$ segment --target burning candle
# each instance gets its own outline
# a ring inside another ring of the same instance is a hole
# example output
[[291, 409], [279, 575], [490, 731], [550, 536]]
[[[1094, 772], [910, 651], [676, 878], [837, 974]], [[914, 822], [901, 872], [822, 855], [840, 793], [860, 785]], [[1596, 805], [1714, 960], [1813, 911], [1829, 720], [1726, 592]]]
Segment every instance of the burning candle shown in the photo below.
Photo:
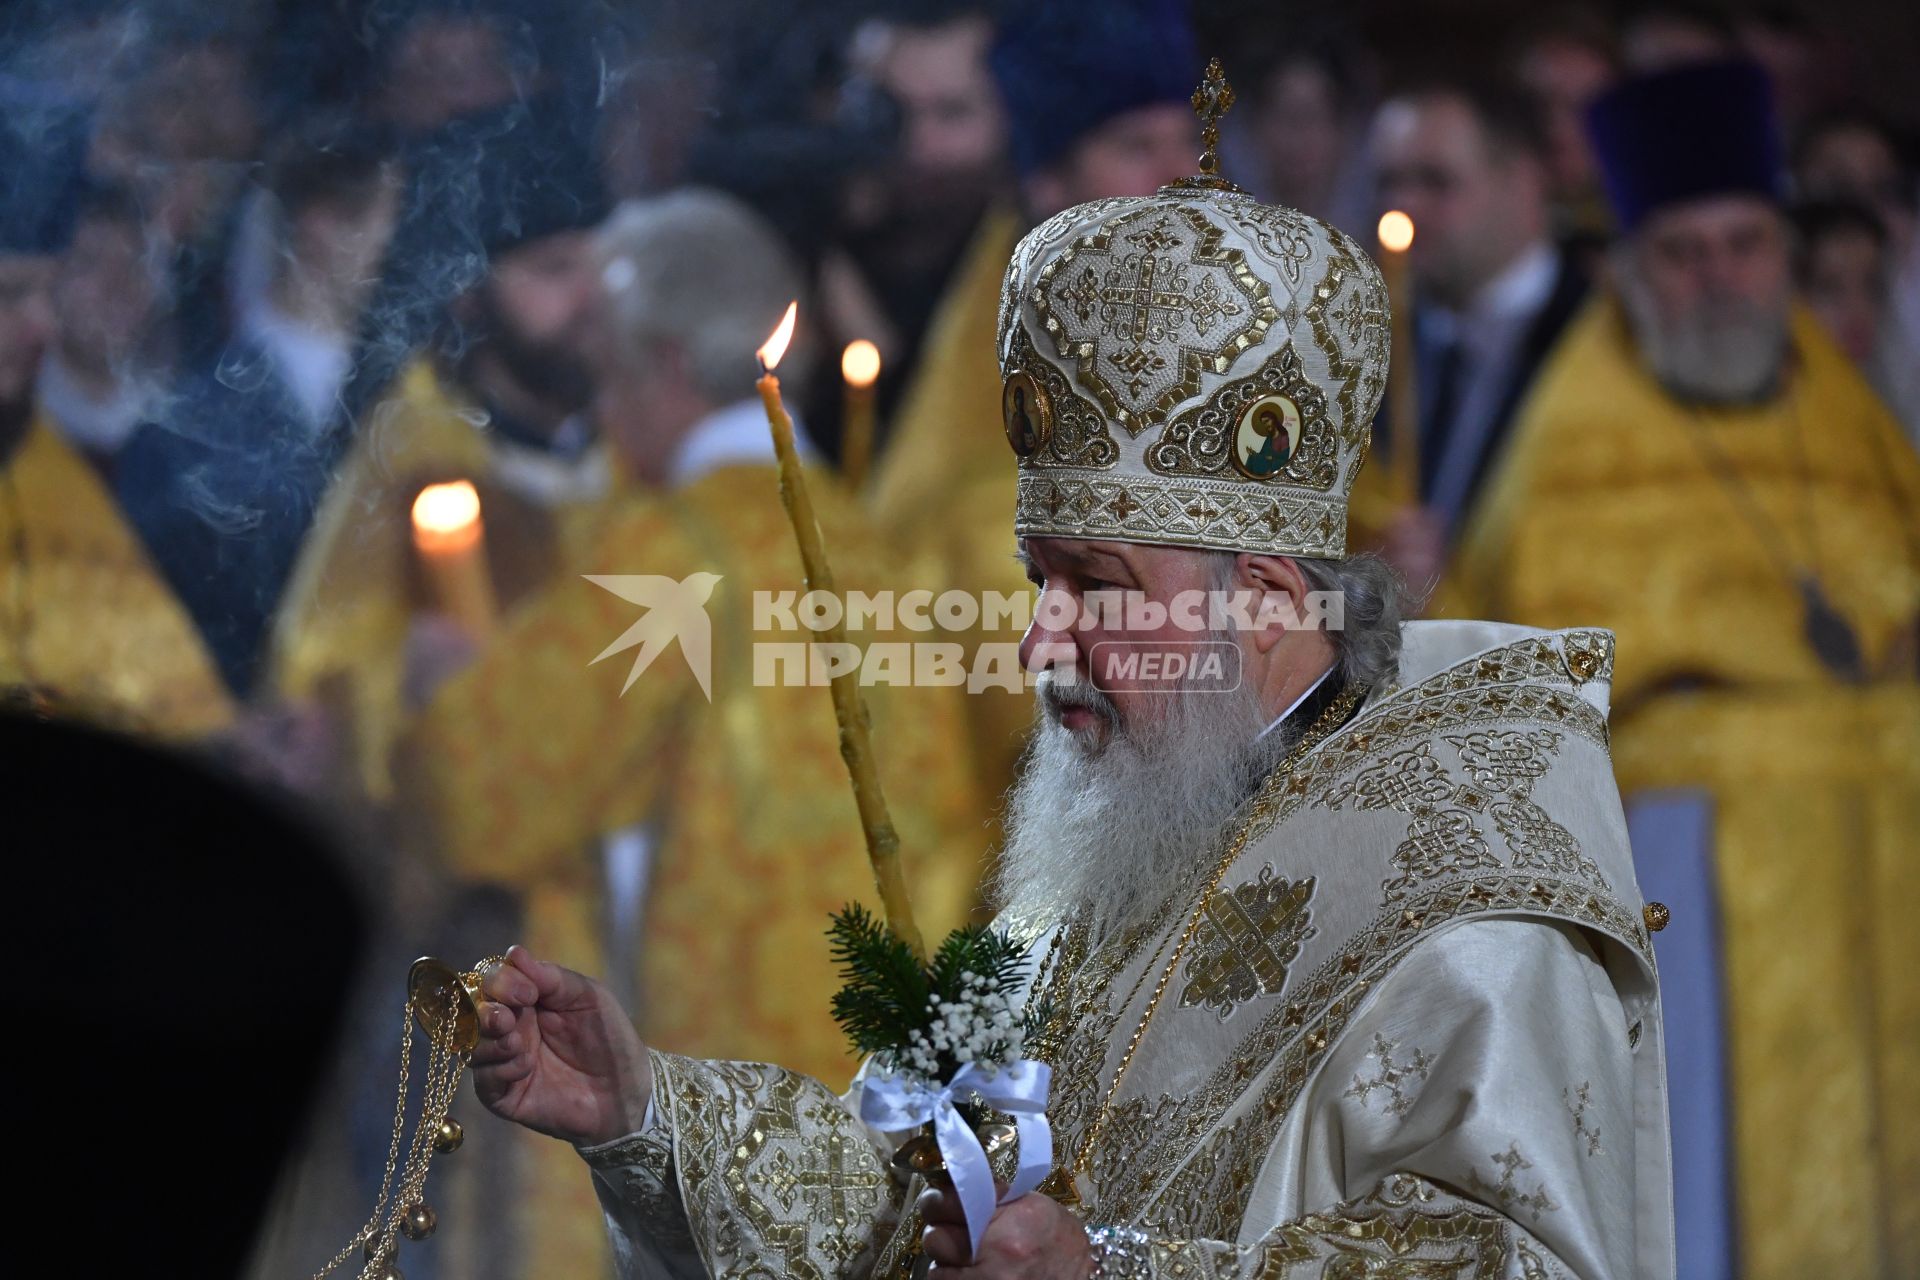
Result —
[[858, 338], [844, 348], [841, 364], [844, 385], [843, 416], [843, 470], [850, 486], [857, 491], [863, 488], [870, 472], [875, 424], [874, 387], [881, 368], [880, 353], [873, 342]]
[[425, 486], [416, 497], [412, 509], [413, 538], [434, 607], [461, 623], [475, 639], [484, 639], [491, 631], [495, 616], [495, 602], [485, 556], [484, 534], [477, 491], [467, 480]]
[[[857, 670], [845, 670], [831, 677], [831, 692], [839, 731], [841, 754], [846, 763], [860, 816], [870, 861], [888, 926], [918, 956], [924, 956], [924, 946], [913, 917], [900, 864], [899, 842], [885, 802], [870, 739], [868, 715], [859, 688]], [[781, 496], [799, 547], [807, 590], [832, 593], [834, 584], [821, 533], [794, 442], [793, 427], [781, 399], [779, 382], [773, 371], [789, 346], [795, 326], [798, 305], [794, 302], [758, 354], [762, 375], [756, 383], [766, 412], [778, 461]], [[844, 624], [837, 620], [814, 634], [817, 642], [840, 647], [846, 643]]]
[[1415, 228], [1410, 216], [1396, 209], [1381, 215], [1376, 232], [1381, 251], [1380, 264], [1387, 289], [1392, 316], [1392, 355], [1390, 360], [1388, 395], [1390, 462], [1396, 496], [1409, 506], [1419, 502], [1420, 451], [1413, 323], [1413, 300], [1407, 253], [1413, 243]]

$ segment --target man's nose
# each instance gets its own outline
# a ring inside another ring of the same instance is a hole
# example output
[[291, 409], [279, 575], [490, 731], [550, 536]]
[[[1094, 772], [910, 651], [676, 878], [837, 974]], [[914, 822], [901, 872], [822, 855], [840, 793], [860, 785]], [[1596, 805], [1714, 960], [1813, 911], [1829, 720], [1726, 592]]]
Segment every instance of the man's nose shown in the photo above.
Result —
[[1019, 651], [1023, 669], [1033, 674], [1056, 664], [1071, 664], [1076, 660], [1077, 648], [1072, 631], [1072, 600], [1063, 593], [1043, 591], [1037, 601], [1033, 617], [1023, 637]]

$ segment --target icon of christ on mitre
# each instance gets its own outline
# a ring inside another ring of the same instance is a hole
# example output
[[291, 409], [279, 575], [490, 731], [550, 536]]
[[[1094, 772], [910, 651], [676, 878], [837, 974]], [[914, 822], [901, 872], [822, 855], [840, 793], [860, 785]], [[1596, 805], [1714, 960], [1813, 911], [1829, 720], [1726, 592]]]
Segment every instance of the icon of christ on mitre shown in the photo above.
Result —
[[[1164, 606], [1156, 611], [1038, 610], [1020, 650], [1038, 690], [1033, 742], [1010, 800], [995, 891], [999, 930], [1025, 957], [1018, 1002], [1032, 1015], [1023, 1053], [1050, 1069], [1051, 1159], [1038, 1186], [971, 1224], [950, 1184], [894, 1158], [909, 1134], [872, 1125], [873, 1060], [845, 1096], [780, 1066], [695, 1060], [647, 1048], [604, 987], [516, 949], [486, 977], [474, 1071], [479, 1095], [497, 1114], [576, 1144], [599, 1193], [622, 1273], [651, 1276], [893, 1276], [958, 1268], [1004, 1277], [1669, 1277], [1673, 1268], [1660, 1008], [1648, 926], [1661, 912], [1639, 898], [1606, 745], [1611, 635], [1472, 622], [1401, 622], [1396, 581], [1376, 560], [1346, 557], [1346, 505], [1387, 379], [1390, 314], [1380, 272], [1353, 240], [1314, 218], [1259, 202], [1216, 175], [1217, 118], [1232, 93], [1212, 67], [1195, 103], [1209, 123], [1200, 174], [1148, 197], [1103, 199], [1058, 213], [1019, 242], [1003, 284], [997, 351], [1018, 488], [1014, 535], [1042, 595], [1073, 607], [1104, 591]], [[1233, 647], [1238, 685], [1153, 681], [1101, 654], [1201, 642]], [[1195, 595], [1252, 602], [1192, 625], [1175, 601]]]

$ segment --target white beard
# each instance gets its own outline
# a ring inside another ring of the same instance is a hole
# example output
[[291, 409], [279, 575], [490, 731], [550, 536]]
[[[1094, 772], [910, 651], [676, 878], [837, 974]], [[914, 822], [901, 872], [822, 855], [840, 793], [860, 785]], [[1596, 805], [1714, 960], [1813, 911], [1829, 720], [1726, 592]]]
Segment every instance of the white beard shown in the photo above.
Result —
[[[1100, 938], [1143, 923], [1164, 900], [1201, 872], [1233, 815], [1302, 732], [1290, 722], [1259, 739], [1271, 719], [1250, 690], [1197, 692], [1185, 687], [1161, 696], [1166, 710], [1151, 721], [1121, 727], [1110, 701], [1090, 684], [1060, 685], [1049, 672], [1040, 676], [1036, 730], [1008, 804], [1005, 844], [995, 885], [996, 905], [1016, 919], [1051, 923], [1085, 911]], [[1105, 723], [1085, 732], [1068, 730], [1059, 717], [1070, 706], [1091, 706]]]
[[1621, 278], [1621, 296], [1633, 335], [1651, 371], [1667, 390], [1685, 402], [1716, 405], [1752, 403], [1766, 398], [1776, 388], [1789, 346], [1788, 313], [1784, 299], [1776, 306], [1758, 306], [1739, 299], [1707, 299], [1684, 317], [1664, 317], [1644, 286], [1629, 272]]

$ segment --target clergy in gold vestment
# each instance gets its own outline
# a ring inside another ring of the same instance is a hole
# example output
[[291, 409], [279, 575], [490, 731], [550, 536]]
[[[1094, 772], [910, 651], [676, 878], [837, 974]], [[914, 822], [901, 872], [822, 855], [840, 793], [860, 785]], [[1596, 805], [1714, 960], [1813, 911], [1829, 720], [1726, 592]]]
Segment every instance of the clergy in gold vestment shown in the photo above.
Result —
[[[1149, 22], [1118, 9], [1111, 21], [1089, 22], [1065, 5], [1005, 14], [988, 58], [1009, 114], [1013, 156], [1020, 178], [1020, 208], [1009, 201], [985, 214], [941, 301], [900, 405], [871, 496], [876, 522], [950, 588], [1017, 593], [1025, 588], [1005, 514], [1014, 500], [1014, 478], [990, 424], [1000, 421], [1001, 382], [995, 364], [994, 340], [1001, 313], [1001, 288], [1021, 227], [1077, 204], [1104, 197], [1145, 195], [1188, 172], [1193, 160], [1188, 68], [1193, 39], [1180, 12], [1163, 6]], [[1033, 717], [1030, 698], [992, 691], [968, 700], [973, 749], [984, 788], [996, 796], [1010, 784]], [[972, 643], [1006, 643], [1015, 637], [981, 628]]]
[[462, 478], [474, 482], [481, 498], [491, 583], [497, 598], [509, 604], [546, 582], [580, 547], [612, 485], [605, 455], [591, 448], [570, 460], [503, 436], [482, 405], [460, 389], [432, 358], [421, 357], [401, 373], [394, 391], [365, 415], [353, 446], [334, 477], [305, 542], [272, 631], [269, 677], [276, 694], [296, 700], [320, 697], [348, 718], [361, 785], [374, 799], [386, 800], [392, 790], [387, 757], [407, 715], [403, 695], [407, 636], [417, 615], [439, 607], [418, 568], [411, 532], [410, 508], [423, 486]]
[[[617, 973], [650, 1037], [692, 1055], [774, 1055], [843, 1084], [855, 1066], [826, 1010], [836, 979], [825, 935], [827, 913], [872, 891], [825, 688], [757, 667], [755, 642], [798, 647], [806, 634], [755, 622], [755, 598], [803, 590], [800, 562], [781, 502], [766, 418], [752, 392], [753, 353], [794, 293], [796, 275], [771, 232], [746, 209], [721, 196], [692, 192], [621, 209], [600, 240], [608, 341], [595, 413], [631, 483], [563, 574], [512, 616], [476, 665], [440, 688], [405, 745], [448, 868], [520, 890], [536, 945], [579, 966]], [[971, 786], [959, 687], [867, 690], [886, 789], [929, 927], [950, 928], [964, 916], [985, 850], [985, 807]], [[605, 1241], [588, 1185], [550, 1167], [574, 1156], [544, 1142], [528, 1193], [531, 1256], [556, 1273], [584, 1274]], [[816, 505], [840, 587], [869, 591], [905, 589], [847, 497], [816, 478]]]
[[[953, 1199], [888, 1166], [897, 1139], [862, 1123], [864, 1082], [843, 1097], [793, 1069], [648, 1050], [604, 987], [518, 948], [486, 980], [475, 1089], [498, 1114], [577, 1144], [592, 1171], [626, 1275], [870, 1276], [969, 1266], [981, 1277], [1666, 1277], [1672, 1274], [1662, 1028], [1648, 935], [1663, 915], [1639, 898], [1605, 746], [1612, 638], [1593, 628], [1551, 633], [1483, 623], [1399, 624], [1396, 582], [1378, 562], [1344, 558], [1345, 504], [1384, 382], [1388, 318], [1379, 272], [1346, 236], [1299, 213], [1261, 205], [1218, 177], [1207, 156], [1201, 176], [1150, 195], [1069, 209], [1021, 241], [1006, 285], [1000, 343], [1005, 435], [1019, 461], [1014, 530], [1044, 600], [1022, 652], [1040, 678], [1035, 745], [1013, 796], [999, 887], [1003, 926], [1026, 944], [1046, 1023], [1032, 1051], [1052, 1068], [1053, 1173], [1037, 1192], [1001, 1204], [974, 1249]], [[1146, 658], [1199, 639], [1233, 655], [1236, 679], [1154, 678]], [[1097, 306], [1084, 284], [1146, 263], [1166, 285], [1154, 298]], [[1180, 310], [1180, 324], [1142, 325], [1148, 305]], [[1223, 94], [1216, 69], [1200, 100], [1216, 118]], [[1126, 609], [1086, 611], [1118, 591]]]
[[[1902, 1276], [1920, 1271], [1920, 1135], [1909, 1120], [1920, 1100], [1920, 961], [1907, 913], [1920, 891], [1920, 696], [1913, 643], [1920, 612], [1920, 466], [1889, 413], [1807, 314], [1788, 307], [1786, 229], [1767, 192], [1772, 172], [1698, 159], [1743, 150], [1760, 73], [1710, 70], [1649, 80], [1608, 102], [1601, 141], [1631, 236], [1615, 262], [1617, 289], [1576, 323], [1517, 426], [1511, 453], [1468, 531], [1439, 610], [1551, 627], [1603, 616], [1618, 636], [1613, 751], [1647, 891], [1674, 903], [1675, 926], [1659, 939], [1670, 1008], [1681, 1273], [1691, 1276]], [[1691, 162], [1672, 176], [1653, 171], [1669, 142]], [[1696, 122], [1673, 140], [1676, 118]]]
[[0, 197], [0, 703], [18, 700], [139, 731], [181, 738], [201, 736], [229, 727], [234, 710], [197, 630], [151, 560], [96, 469], [63, 439], [36, 405], [35, 376], [55, 324], [48, 296], [59, 255], [70, 233], [75, 191], [63, 162], [79, 159], [62, 151], [52, 133], [25, 148], [11, 130], [0, 130], [0, 157], [9, 176]]
[[296, 700], [320, 697], [349, 719], [362, 785], [377, 800], [389, 796], [388, 753], [405, 717], [402, 694], [406, 639], [416, 614], [438, 607], [416, 566], [410, 519], [412, 502], [425, 485], [459, 479], [472, 480], [480, 494], [494, 595], [507, 605], [545, 583], [579, 546], [612, 482], [611, 467], [582, 414], [587, 386], [576, 333], [588, 299], [588, 229], [577, 220], [598, 211], [586, 202], [568, 206], [572, 220], [517, 229], [512, 240], [495, 238], [488, 275], [453, 307], [461, 358], [421, 355], [402, 371], [390, 392], [362, 415], [352, 447], [338, 469], [303, 545], [271, 635], [269, 678], [277, 694]]
[[19, 438], [7, 443], [0, 428], [0, 689], [26, 690], [42, 695], [63, 712], [165, 737], [195, 738], [229, 728], [235, 711], [196, 629], [151, 562], [93, 467], [42, 420], [34, 419]]

